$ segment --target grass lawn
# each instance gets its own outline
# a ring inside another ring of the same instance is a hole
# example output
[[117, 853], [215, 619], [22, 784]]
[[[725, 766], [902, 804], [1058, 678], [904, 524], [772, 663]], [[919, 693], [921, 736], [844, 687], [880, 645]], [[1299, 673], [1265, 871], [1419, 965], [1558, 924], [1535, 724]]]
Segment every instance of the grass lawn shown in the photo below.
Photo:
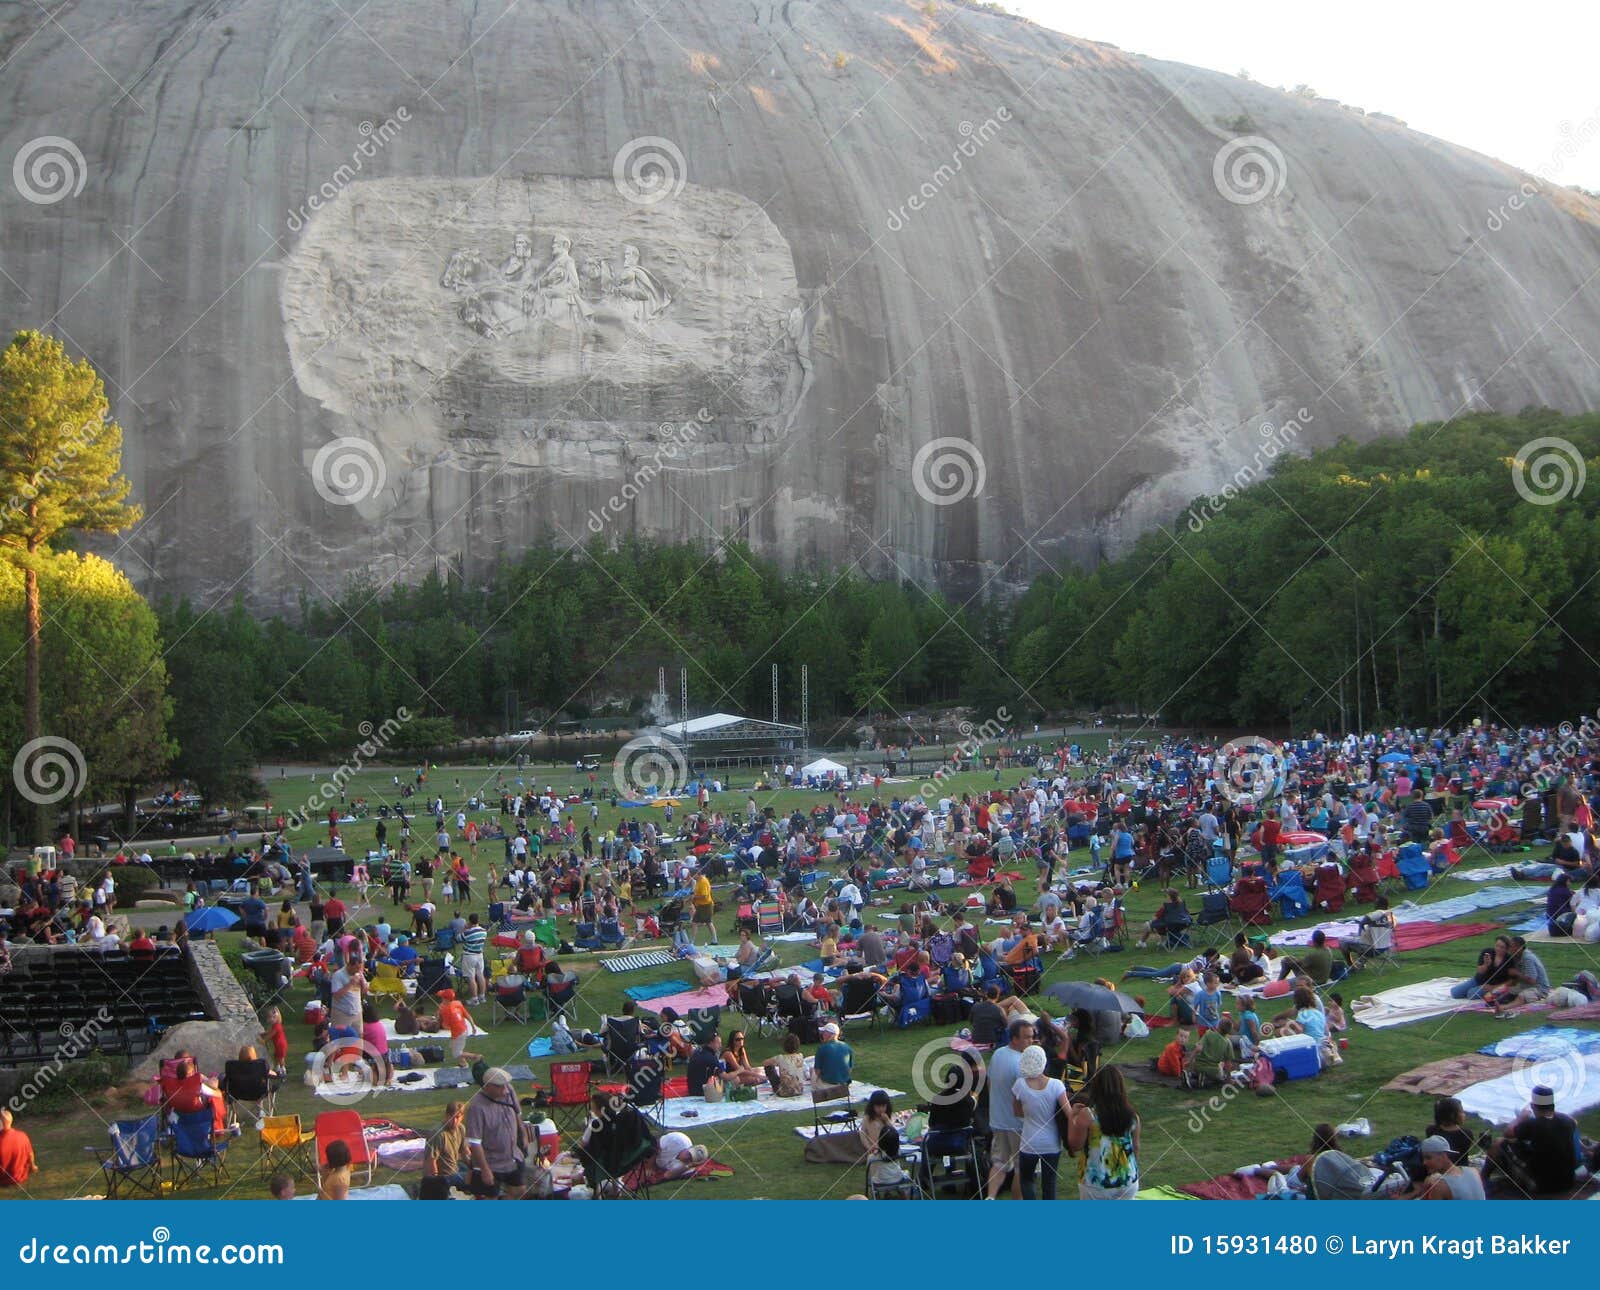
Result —
[[[1289, 1083], [1271, 1097], [1227, 1097], [1136, 1084], [1131, 1090], [1143, 1124], [1143, 1176], [1146, 1185], [1183, 1183], [1304, 1150], [1314, 1123], [1368, 1117], [1374, 1135], [1355, 1144], [1358, 1154], [1375, 1150], [1400, 1133], [1421, 1133], [1431, 1117], [1431, 1098], [1379, 1091], [1392, 1077], [1427, 1062], [1473, 1050], [1495, 1038], [1542, 1024], [1538, 1013], [1508, 1021], [1471, 1013], [1378, 1031], [1353, 1024], [1345, 1063], [1315, 1079]], [[862, 1188], [861, 1170], [805, 1164], [794, 1127], [810, 1115], [770, 1114], [688, 1132], [736, 1172], [730, 1179], [669, 1185], [655, 1194], [687, 1198], [839, 1198]], [[27, 1188], [34, 1197], [100, 1194], [101, 1182], [82, 1147], [105, 1142], [105, 1121], [144, 1110], [134, 1092], [73, 1100], [55, 1115], [24, 1109], [18, 1123], [32, 1134], [41, 1166]], [[956, 1028], [921, 1026], [904, 1032], [852, 1032], [858, 1079], [907, 1092], [901, 1107], [915, 1100], [911, 1071], [925, 1045], [945, 1042]], [[1359, 974], [1341, 987], [1347, 1003], [1361, 993], [1442, 975], [1466, 976], [1487, 935], [1401, 955], [1400, 968], [1369, 984]], [[625, 987], [686, 975], [681, 968], [665, 967], [618, 974], [602, 972], [590, 955], [567, 959], [582, 975], [580, 1023], [621, 1007]], [[451, 1093], [377, 1094], [360, 1103], [361, 1112], [432, 1130]], [[1174, 954], [1128, 950], [1051, 968], [1045, 982], [1119, 975], [1130, 964], [1169, 962]], [[473, 1011], [490, 1036], [474, 1045], [495, 1063], [526, 1062], [526, 1043], [546, 1027], [489, 1026], [492, 1005]], [[261, 1197], [265, 1192], [253, 1135], [247, 1133], [230, 1151], [232, 1187], [195, 1196]], [[1538, 945], [1555, 984], [1595, 963], [1592, 946]], [[309, 987], [297, 984], [284, 1003], [295, 1071], [311, 1036], [298, 1019]], [[279, 1111], [299, 1113], [306, 1122], [331, 1105], [292, 1079], [278, 1099]], [[446, 766], [432, 774], [425, 796], [436, 789], [451, 803], [456, 775], [468, 789], [494, 775]], [[350, 782], [350, 795], [389, 799], [391, 771], [363, 771]], [[1127, 1043], [1107, 1060], [1135, 1061], [1154, 1056], [1170, 1032], [1156, 1030], [1150, 1038]], [[1161, 894], [1146, 885], [1128, 898], [1131, 927], [1153, 914]], [[781, 811], [816, 805], [818, 794], [783, 790], [760, 798]], [[489, 858], [500, 862], [500, 844], [481, 845], [474, 871], [477, 910], [487, 906], [481, 875]], [[752, 777], [741, 773], [738, 786], [714, 801], [723, 811], [742, 812]], [[275, 808], [313, 787], [303, 775], [271, 786]], [[525, 772], [529, 785], [570, 785], [580, 777], [539, 767]], [[949, 779], [953, 793], [992, 788], [993, 774], [976, 772]], [[1469, 921], [1519, 921], [1533, 906], [1514, 905], [1469, 916]], [[345, 849], [359, 855], [373, 839], [370, 823], [345, 828]], [[1425, 900], [1466, 893], [1470, 885], [1444, 877], [1428, 893], [1406, 893]], [[814, 957], [809, 945], [778, 944], [782, 965]], [[1129, 982], [1157, 1010], [1165, 995], [1159, 982]], [[716, 920], [720, 942], [734, 941], [732, 901]], [[373, 891], [376, 908], [355, 911], [362, 922], [389, 908], [387, 894]], [[749, 1047], [758, 1060], [778, 1045], [752, 1034]], [[1600, 1134], [1599, 1110], [1579, 1118], [1586, 1134]], [[1030, 872], [1018, 886], [1019, 899], [1030, 902], [1037, 891]], [[615, 827], [619, 814], [602, 805], [599, 828]], [[897, 891], [877, 909], [891, 914], [906, 895]], [[1504, 862], [1475, 851], [1468, 866]], [[300, 848], [322, 839], [309, 828], [296, 841]], [[598, 787], [609, 788], [609, 767], [602, 766]], [[1529, 896], [1543, 893], [1541, 884], [1528, 884]], [[1018, 772], [1006, 772], [1004, 783], [1016, 783]], [[1515, 859], [1542, 858], [1542, 849]]]

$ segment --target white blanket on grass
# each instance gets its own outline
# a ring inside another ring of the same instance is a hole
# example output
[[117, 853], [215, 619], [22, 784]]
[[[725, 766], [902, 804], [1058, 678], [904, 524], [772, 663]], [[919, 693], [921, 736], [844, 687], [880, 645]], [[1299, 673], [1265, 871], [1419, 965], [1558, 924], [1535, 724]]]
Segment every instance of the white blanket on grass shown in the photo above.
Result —
[[[793, 1098], [783, 1098], [772, 1095], [770, 1088], [760, 1087], [756, 1099], [750, 1101], [709, 1103], [695, 1097], [675, 1098], [666, 1100], [664, 1114], [658, 1119], [663, 1128], [691, 1131], [698, 1126], [727, 1122], [775, 1112], [810, 1113], [812, 1104], [809, 1092]], [[863, 1103], [878, 1086], [856, 1080], [849, 1088], [852, 1103]], [[823, 1108], [842, 1108], [842, 1101], [835, 1103], [823, 1103]], [[904, 1093], [886, 1089], [892, 1097], [904, 1097]]]
[[[386, 1041], [390, 1046], [417, 1043], [448, 1043], [449, 1036], [446, 1030], [408, 1035], [399, 1034], [396, 1030], [394, 1020], [385, 1018], [383, 1022], [385, 1030]], [[468, 1034], [473, 1037], [483, 1037], [488, 1033], [473, 1021]]]
[[1469, 1086], [1457, 1095], [1466, 1111], [1497, 1125], [1509, 1124], [1526, 1108], [1533, 1086], [1544, 1084], [1556, 1090], [1558, 1109], [1563, 1113], [1576, 1116], [1600, 1103], [1600, 1053], [1580, 1054], [1572, 1053], [1522, 1067], [1507, 1074]]
[[1351, 1006], [1351, 1014], [1355, 1020], [1372, 1028], [1385, 1028], [1482, 1006], [1476, 1000], [1457, 1000], [1448, 993], [1460, 978], [1440, 977], [1413, 984], [1400, 986], [1354, 1000]]
[[[361, 1098], [393, 1093], [434, 1092], [450, 1086], [441, 1086], [435, 1080], [440, 1069], [462, 1069], [458, 1067], [440, 1067], [397, 1072], [401, 1075], [421, 1075], [421, 1079], [387, 1086], [377, 1085], [354, 1075], [319, 1082], [314, 1089], [314, 1096], [352, 1104]], [[476, 1091], [476, 1085], [470, 1081], [460, 1088], [464, 1098]]]

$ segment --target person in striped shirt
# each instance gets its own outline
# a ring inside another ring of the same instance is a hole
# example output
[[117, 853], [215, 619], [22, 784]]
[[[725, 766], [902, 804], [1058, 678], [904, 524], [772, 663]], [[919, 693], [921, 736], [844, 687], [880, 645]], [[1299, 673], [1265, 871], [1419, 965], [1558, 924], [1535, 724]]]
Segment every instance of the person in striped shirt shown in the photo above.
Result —
[[469, 914], [467, 926], [458, 938], [462, 953], [461, 974], [466, 984], [469, 1004], [482, 1004], [486, 998], [485, 956], [488, 940], [488, 931], [480, 923], [478, 913]]

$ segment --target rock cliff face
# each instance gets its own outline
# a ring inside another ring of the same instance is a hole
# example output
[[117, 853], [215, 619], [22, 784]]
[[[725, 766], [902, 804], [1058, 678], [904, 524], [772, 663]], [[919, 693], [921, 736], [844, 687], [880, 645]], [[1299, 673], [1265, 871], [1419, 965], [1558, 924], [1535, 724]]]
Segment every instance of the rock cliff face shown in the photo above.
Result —
[[14, 171], [0, 198], [0, 316], [8, 327], [48, 324], [105, 371], [146, 521], [114, 555], [147, 590], [213, 599], [236, 587], [264, 607], [337, 590], [353, 575], [412, 578], [438, 567], [474, 570], [546, 533], [563, 542], [629, 532], [702, 540], [733, 531], [786, 560], [844, 563], [966, 590], [1021, 582], [1048, 562], [1094, 560], [1261, 459], [1262, 434], [1301, 449], [1480, 408], [1600, 405], [1600, 206], [1492, 161], [1355, 110], [1084, 42], [947, 3], [874, 0], [374, 0], [357, 8], [303, 0], [70, 0], [50, 12], [15, 5], [0, 16], [0, 153]]

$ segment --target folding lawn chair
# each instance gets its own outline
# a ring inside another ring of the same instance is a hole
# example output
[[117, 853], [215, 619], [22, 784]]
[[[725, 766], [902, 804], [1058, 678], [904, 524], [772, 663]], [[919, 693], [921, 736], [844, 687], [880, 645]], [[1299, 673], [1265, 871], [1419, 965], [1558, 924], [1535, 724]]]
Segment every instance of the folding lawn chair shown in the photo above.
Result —
[[1354, 953], [1352, 967], [1369, 971], [1374, 975], [1380, 975], [1399, 966], [1396, 954], [1394, 925], [1387, 923], [1364, 923], [1359, 934], [1351, 946]]
[[918, 1022], [930, 1021], [932, 1006], [931, 997], [926, 979], [919, 975], [901, 974], [899, 978], [900, 997], [895, 1019], [896, 1028], [904, 1029]]
[[570, 1129], [575, 1125], [581, 1126], [587, 1117], [590, 1103], [593, 1066], [587, 1061], [569, 1061], [553, 1061], [550, 1067], [551, 1093], [546, 1108], [559, 1125], [563, 1123]]
[[374, 974], [368, 985], [369, 990], [372, 994], [405, 997], [407, 993], [406, 985], [400, 968], [397, 964], [379, 963], [374, 966]]
[[874, 979], [858, 973], [842, 976], [839, 981], [840, 988], [838, 1014], [841, 1032], [852, 1022], [868, 1022], [875, 1031], [879, 1028], [879, 1010], [881, 1003], [878, 984]]
[[1313, 891], [1313, 900], [1317, 908], [1330, 913], [1339, 913], [1343, 908], [1347, 885], [1342, 867], [1337, 864], [1322, 864], [1316, 869]]
[[737, 1010], [744, 1016], [746, 1025], [755, 1028], [764, 1037], [778, 1033], [784, 1029], [784, 1023], [777, 1015], [775, 997], [763, 982], [741, 980], [738, 984]]
[[228, 1176], [225, 1158], [231, 1139], [214, 1131], [214, 1117], [210, 1106], [198, 1110], [176, 1114], [170, 1146], [173, 1191], [180, 1191], [194, 1185], [219, 1186]]
[[314, 1172], [306, 1147], [315, 1137], [315, 1133], [304, 1129], [299, 1114], [287, 1114], [267, 1116], [258, 1128], [259, 1163], [263, 1173], [268, 1173], [280, 1168], [299, 1174], [308, 1174]]
[[1289, 920], [1304, 916], [1311, 911], [1311, 901], [1305, 890], [1303, 879], [1298, 869], [1285, 868], [1279, 874], [1270, 894], [1270, 899], [1278, 901], [1282, 918]]
[[[813, 1130], [819, 1135], [846, 1131], [854, 1133], [858, 1130], [859, 1124], [847, 1085], [812, 1086], [809, 1092], [813, 1113]], [[843, 1106], [834, 1105], [842, 1100]]]
[[244, 1061], [235, 1059], [224, 1063], [220, 1085], [226, 1099], [230, 1119], [237, 1120], [238, 1108], [245, 1107], [253, 1113], [253, 1122], [257, 1124], [267, 1116], [274, 1114], [277, 1083], [265, 1060]]
[[493, 986], [493, 1023], [497, 1024], [503, 1019], [525, 1025], [530, 1024], [527, 1009], [528, 990], [525, 980], [522, 976], [511, 975], [497, 980]]
[[607, 1016], [601, 1032], [601, 1045], [608, 1074], [615, 1074], [629, 1071], [632, 1060], [642, 1041], [642, 1030], [639, 1018], [628, 1016]]
[[317, 1114], [313, 1134], [315, 1141], [314, 1171], [319, 1188], [323, 1171], [328, 1167], [327, 1149], [333, 1142], [343, 1142], [350, 1152], [352, 1185], [364, 1186], [371, 1183], [374, 1170], [375, 1156], [365, 1140], [362, 1117], [355, 1109], [344, 1109]]
[[757, 902], [756, 911], [759, 935], [763, 937], [779, 935], [783, 933], [784, 929], [781, 905], [776, 899], [763, 899]]
[[1259, 876], [1240, 876], [1235, 885], [1229, 908], [1246, 927], [1270, 924], [1272, 920], [1271, 901], [1265, 879]]
[[162, 1193], [162, 1168], [160, 1156], [160, 1116], [152, 1114], [142, 1119], [114, 1121], [108, 1128], [110, 1147], [91, 1146], [84, 1149], [95, 1154], [105, 1181], [107, 1199], [117, 1199], [125, 1186], [158, 1199]]

